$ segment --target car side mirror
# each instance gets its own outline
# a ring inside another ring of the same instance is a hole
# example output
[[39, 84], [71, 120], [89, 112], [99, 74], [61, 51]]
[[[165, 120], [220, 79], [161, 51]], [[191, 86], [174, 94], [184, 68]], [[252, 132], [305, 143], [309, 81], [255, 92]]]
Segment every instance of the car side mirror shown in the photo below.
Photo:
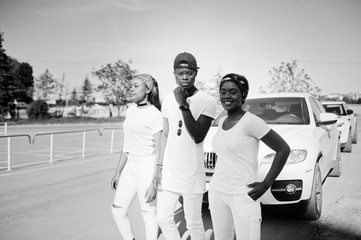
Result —
[[335, 124], [337, 122], [338, 118], [338, 116], [336, 114], [332, 113], [320, 113], [320, 121], [317, 123], [320, 125], [328, 125]]
[[353, 114], [353, 110], [349, 109], [347, 111], [348, 116], [349, 115]]

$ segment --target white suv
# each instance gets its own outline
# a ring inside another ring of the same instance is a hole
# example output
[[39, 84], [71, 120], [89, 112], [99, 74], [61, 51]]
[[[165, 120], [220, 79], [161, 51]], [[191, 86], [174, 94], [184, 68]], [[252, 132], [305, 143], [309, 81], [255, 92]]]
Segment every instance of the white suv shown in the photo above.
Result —
[[338, 129], [340, 132], [340, 140], [341, 150], [344, 152], [352, 152], [352, 143], [357, 143], [357, 122], [353, 112], [350, 108], [349, 110], [346, 103], [342, 101], [323, 101], [322, 104], [327, 112], [337, 114], [339, 118], [337, 123]]

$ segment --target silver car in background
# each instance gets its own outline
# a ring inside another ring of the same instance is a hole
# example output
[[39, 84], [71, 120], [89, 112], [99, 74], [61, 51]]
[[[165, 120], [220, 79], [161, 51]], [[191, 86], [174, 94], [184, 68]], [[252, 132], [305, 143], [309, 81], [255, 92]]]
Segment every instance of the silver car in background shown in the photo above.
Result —
[[323, 101], [322, 104], [327, 112], [334, 113], [338, 116], [337, 126], [340, 133], [340, 138], [341, 150], [344, 152], [352, 152], [352, 143], [357, 143], [357, 121], [354, 115], [353, 110], [349, 109], [346, 103], [342, 101]]

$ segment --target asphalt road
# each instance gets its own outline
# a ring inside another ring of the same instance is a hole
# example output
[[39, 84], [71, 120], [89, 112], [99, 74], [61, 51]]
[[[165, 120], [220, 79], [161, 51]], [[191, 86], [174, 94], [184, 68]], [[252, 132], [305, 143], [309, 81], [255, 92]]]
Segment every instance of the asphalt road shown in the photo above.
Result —
[[[0, 169], [0, 240], [6, 240], [66, 240], [99, 240], [122, 239], [111, 216], [111, 206], [114, 194], [110, 187], [110, 181], [113, 175], [118, 159], [118, 154], [111, 154], [107, 151], [99, 155], [93, 155], [87, 156], [83, 159], [78, 157], [66, 160], [56, 161], [52, 164], [46, 163], [17, 167], [10, 171]], [[305, 221], [291, 215], [276, 213], [264, 212], [262, 224], [262, 239], [279, 239], [284, 240], [297, 239], [361, 239], [361, 158], [361, 119], [358, 118], [358, 127], [359, 143], [353, 145], [352, 153], [342, 153], [342, 176], [338, 178], [328, 178], [323, 186], [323, 205], [321, 218], [316, 221]], [[129, 212], [137, 240], [144, 240], [144, 226], [139, 210], [139, 206], [135, 200]], [[211, 222], [208, 210], [203, 208], [203, 215], [207, 239], [213, 239]], [[176, 217], [181, 234], [186, 239], [185, 225], [181, 208]], [[29, 144], [18, 142], [13, 150], [21, 153], [21, 143], [28, 151]], [[94, 136], [96, 143], [92, 146], [100, 145], [104, 140]], [[58, 145], [67, 145], [70, 140], [65, 141], [59, 141]], [[34, 131], [34, 126], [26, 130], [24, 126], [21, 131]], [[52, 126], [50, 130], [56, 130], [57, 127]], [[30, 157], [31, 153], [29, 151], [26, 157]], [[77, 125], [74, 129], [80, 129]], [[118, 139], [117, 144], [121, 144]], [[160, 239], [164, 239], [161, 234]]]

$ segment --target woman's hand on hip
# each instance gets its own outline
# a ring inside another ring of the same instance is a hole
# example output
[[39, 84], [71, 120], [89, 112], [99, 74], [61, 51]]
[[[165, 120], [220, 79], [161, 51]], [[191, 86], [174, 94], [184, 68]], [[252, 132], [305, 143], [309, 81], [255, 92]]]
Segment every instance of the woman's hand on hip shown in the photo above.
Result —
[[253, 188], [252, 190], [248, 192], [248, 194], [252, 199], [256, 201], [258, 199], [266, 192], [269, 187], [269, 186], [262, 182], [253, 182], [253, 183], [247, 185], [247, 187], [252, 188]]

